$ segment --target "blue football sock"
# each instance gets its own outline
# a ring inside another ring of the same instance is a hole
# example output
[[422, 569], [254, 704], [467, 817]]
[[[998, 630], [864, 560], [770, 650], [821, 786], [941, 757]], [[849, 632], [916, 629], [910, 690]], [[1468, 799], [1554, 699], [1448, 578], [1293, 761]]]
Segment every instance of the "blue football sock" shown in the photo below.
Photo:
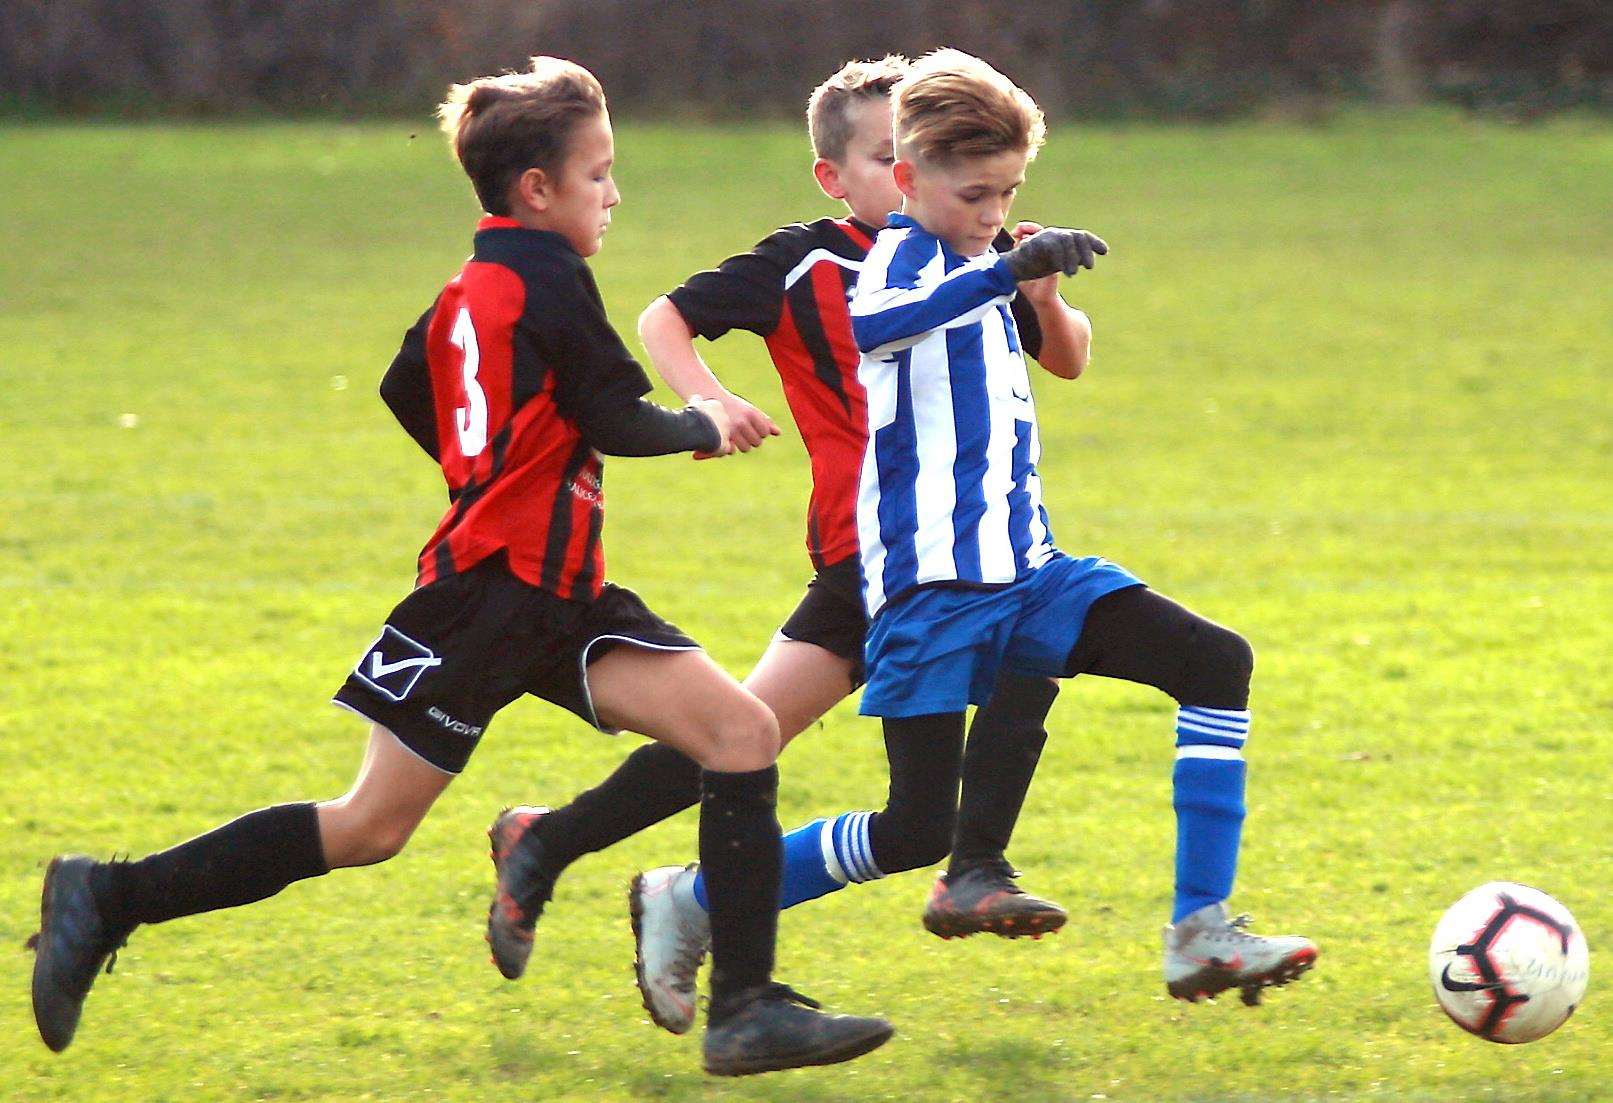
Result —
[[[783, 835], [783, 872], [780, 888], [780, 908], [785, 909], [839, 890], [848, 883], [868, 881], [884, 876], [873, 863], [868, 836], [868, 825], [872, 812], [847, 812], [831, 820], [817, 819]], [[703, 872], [698, 872], [693, 885], [693, 897], [700, 908], [708, 910]]]
[[1173, 775], [1174, 803], [1177, 819], [1175, 894], [1172, 923], [1207, 905], [1223, 902], [1230, 896], [1234, 880], [1245, 811], [1244, 800], [1246, 765], [1241, 751], [1249, 730], [1249, 711], [1182, 706], [1177, 715], [1177, 757]]

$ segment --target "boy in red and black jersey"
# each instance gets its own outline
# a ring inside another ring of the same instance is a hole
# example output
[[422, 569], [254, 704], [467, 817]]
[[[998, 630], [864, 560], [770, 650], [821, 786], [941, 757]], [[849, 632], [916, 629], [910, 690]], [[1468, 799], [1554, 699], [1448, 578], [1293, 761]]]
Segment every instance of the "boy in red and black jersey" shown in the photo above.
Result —
[[[869, 430], [847, 300], [877, 230], [902, 199], [892, 179], [890, 90], [907, 70], [904, 58], [850, 63], [814, 91], [807, 110], [818, 182], [826, 194], [847, 204], [848, 216], [787, 225], [713, 270], [697, 273], [644, 311], [639, 331], [656, 370], [678, 392], [716, 395], [732, 417], [735, 450], [748, 451], [779, 430], [767, 416], [723, 387], [696, 353], [693, 341], [745, 330], [764, 339], [808, 453], [813, 477], [806, 545], [816, 572], [802, 600], [745, 682], [776, 713], [786, 743], [861, 684], [866, 629], [854, 513]], [[1004, 853], [1046, 737], [1044, 722], [1057, 690], [1050, 680], [1005, 675], [990, 705], [978, 711], [966, 746], [909, 746], [888, 740], [893, 795], [886, 810], [819, 820], [787, 836], [783, 903], [787, 906], [858, 881], [932, 864], [952, 852], [952, 862], [926, 909], [925, 924], [937, 934], [1039, 935], [1065, 922], [1062, 908], [1019, 891]], [[697, 770], [661, 746], [636, 751], [610, 778], [566, 807], [529, 818], [522, 842], [534, 855], [543, 898], [568, 863], [695, 803]], [[659, 1024], [678, 1032], [693, 1022], [693, 961], [687, 947], [700, 947], [706, 889], [695, 873], [671, 866], [645, 874], [635, 885], [640, 980], [647, 1006]], [[1011, 306], [1024, 350], [1055, 375], [1075, 379], [1086, 365], [1092, 336], [1087, 318], [1059, 298], [1055, 279], [1024, 283]], [[911, 814], [947, 776], [946, 765], [962, 759], [965, 778], [958, 822]], [[1025, 222], [997, 242], [1002, 249], [1041, 227]], [[839, 848], [859, 856], [823, 871], [823, 857]], [[672, 900], [682, 914], [661, 919]]]
[[[352, 789], [336, 800], [268, 807], [140, 861], [101, 863], [77, 855], [53, 859], [46, 876], [33, 982], [35, 1021], [51, 1049], [68, 1046], [97, 970], [137, 926], [261, 900], [295, 881], [393, 857], [467, 760], [496, 711], [528, 692], [560, 705], [605, 731], [634, 730], [664, 743], [700, 766], [700, 853], [712, 883], [713, 979], [704, 1064], [713, 1074], [736, 1075], [849, 1060], [887, 1041], [892, 1027], [882, 1019], [827, 1015], [772, 977], [781, 838], [775, 814], [777, 725], [769, 709], [712, 662], [695, 642], [603, 577], [601, 454], [727, 453], [727, 414], [718, 402], [696, 399], [682, 412], [644, 401], [651, 384], [609, 325], [584, 258], [596, 252], [619, 197], [611, 175], [615, 149], [602, 89], [586, 69], [554, 58], [536, 58], [532, 69], [457, 86], [441, 109], [445, 130], [489, 217], [478, 225], [474, 254], [408, 334], [382, 385], [385, 399], [417, 442], [440, 463], [449, 489], [450, 508], [420, 555], [417, 587], [391, 614], [334, 699], [372, 722], [366, 757]], [[521, 863], [496, 836], [495, 861]], [[523, 902], [504, 897], [494, 907], [519, 911]]]

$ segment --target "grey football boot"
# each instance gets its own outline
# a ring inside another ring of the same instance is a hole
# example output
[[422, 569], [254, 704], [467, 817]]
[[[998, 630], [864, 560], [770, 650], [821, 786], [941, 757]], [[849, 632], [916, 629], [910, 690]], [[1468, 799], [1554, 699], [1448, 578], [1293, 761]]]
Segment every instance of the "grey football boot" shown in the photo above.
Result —
[[1164, 973], [1168, 992], [1174, 998], [1195, 1002], [1231, 988], [1240, 988], [1243, 1002], [1251, 1007], [1259, 1003], [1261, 988], [1285, 985], [1313, 967], [1319, 950], [1311, 940], [1296, 936], [1257, 936], [1246, 931], [1251, 917], [1242, 915], [1229, 919], [1224, 903], [1205, 906], [1164, 929]]
[[710, 947], [709, 917], [692, 896], [696, 865], [659, 867], [637, 875], [630, 884], [629, 903], [636, 948], [634, 970], [644, 1006], [656, 1024], [679, 1036], [690, 1030], [696, 1017], [697, 973]]

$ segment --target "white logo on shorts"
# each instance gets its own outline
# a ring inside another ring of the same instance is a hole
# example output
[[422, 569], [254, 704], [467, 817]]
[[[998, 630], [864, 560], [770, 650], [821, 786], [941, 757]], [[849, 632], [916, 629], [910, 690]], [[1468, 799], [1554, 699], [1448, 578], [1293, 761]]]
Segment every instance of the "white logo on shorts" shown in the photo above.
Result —
[[409, 695], [425, 670], [441, 665], [442, 659], [428, 648], [390, 626], [386, 625], [354, 669], [354, 675], [371, 688], [393, 702], [401, 702]]

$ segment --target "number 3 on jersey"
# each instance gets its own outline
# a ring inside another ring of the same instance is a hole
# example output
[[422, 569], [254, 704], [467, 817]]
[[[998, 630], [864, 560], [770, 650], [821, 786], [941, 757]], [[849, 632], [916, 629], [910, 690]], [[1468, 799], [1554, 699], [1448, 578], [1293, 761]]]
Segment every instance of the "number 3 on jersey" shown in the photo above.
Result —
[[455, 409], [455, 422], [462, 456], [472, 458], [480, 454], [487, 445], [488, 411], [486, 395], [477, 379], [480, 362], [476, 333], [468, 309], [461, 307], [455, 319], [450, 336], [450, 343], [463, 352], [462, 381], [468, 405]]

